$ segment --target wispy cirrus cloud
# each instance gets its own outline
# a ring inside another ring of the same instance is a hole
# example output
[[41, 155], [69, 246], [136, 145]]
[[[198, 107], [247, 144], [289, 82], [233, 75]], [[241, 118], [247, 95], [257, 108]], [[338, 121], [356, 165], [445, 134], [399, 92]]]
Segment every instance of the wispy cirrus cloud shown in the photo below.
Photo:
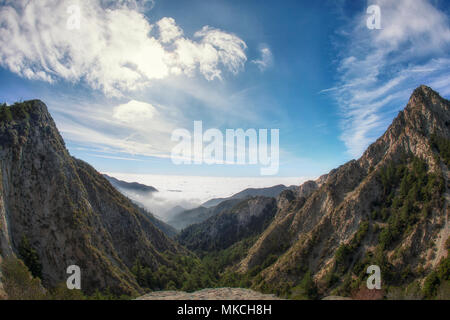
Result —
[[[111, 1], [107, 0], [75, 1], [41, 0], [43, 1], [7, 0], [0, 7], [0, 65], [23, 77], [51, 82], [61, 79], [73, 82], [83, 81], [93, 88], [101, 90], [108, 96], [120, 96], [126, 93], [148, 87], [153, 81], [179, 75], [193, 76], [199, 74], [208, 80], [222, 79], [225, 71], [235, 74], [242, 70], [246, 61], [246, 43], [237, 36], [222, 30], [206, 26], [194, 34], [193, 38], [186, 37], [173, 18], [166, 17], [152, 24], [143, 12], [153, 6], [153, 1], [145, 0], [131, 0]], [[75, 23], [73, 28], [67, 26], [69, 19], [79, 20], [79, 24]]]
[[251, 61], [253, 63], [257, 65], [261, 72], [265, 71], [266, 69], [272, 65], [273, 61], [273, 56], [271, 51], [269, 47], [265, 45], [261, 47], [260, 52], [261, 55], [259, 59], [255, 59]]
[[372, 4], [378, 5], [381, 10], [381, 29], [369, 30], [366, 25], [367, 15], [363, 12], [349, 25], [338, 33], [343, 44], [338, 44], [341, 53], [339, 57], [337, 68], [338, 74], [337, 83], [335, 87], [322, 90], [321, 93], [330, 94], [336, 99], [341, 115], [341, 139], [345, 144], [350, 155], [357, 158], [371, 142], [384, 131], [394, 115], [394, 112], [403, 108], [413, 89], [420, 84], [426, 84], [431, 86], [442, 94], [450, 94], [450, 25], [448, 17], [428, 0], [400, 0], [396, 1], [378, 0], [368, 2], [368, 6]]
[[52, 109], [59, 129], [66, 140], [85, 147], [87, 150], [102, 153], [127, 155], [164, 158], [169, 158], [173, 143], [170, 139], [171, 133], [180, 124], [180, 117], [174, 117], [172, 113], [167, 112], [166, 107], [135, 100], [111, 107], [107, 105], [86, 103], [79, 104], [68, 108], [66, 103], [52, 102]]

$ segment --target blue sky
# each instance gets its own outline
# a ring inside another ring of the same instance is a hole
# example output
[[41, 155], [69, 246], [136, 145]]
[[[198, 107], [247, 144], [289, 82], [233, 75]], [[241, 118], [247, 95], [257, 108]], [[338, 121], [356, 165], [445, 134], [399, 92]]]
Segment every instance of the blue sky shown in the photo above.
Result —
[[[174, 165], [170, 158], [170, 135], [175, 128], [193, 129], [193, 120], [202, 120], [205, 128], [244, 128], [275, 128], [280, 130], [280, 176], [315, 177], [361, 155], [367, 145], [381, 135], [395, 116], [406, 104], [413, 89], [421, 84], [429, 85], [446, 97], [450, 97], [450, 27], [448, 2], [427, 0], [369, 1], [218, 1], [127, 0], [65, 1], [45, 0], [34, 3], [0, 0], [0, 100], [10, 102], [38, 98], [47, 104], [72, 154], [90, 163], [99, 171], [109, 172], [228, 176], [258, 176], [260, 171], [258, 165]], [[381, 10], [381, 29], [369, 30], [366, 25], [368, 5], [377, 4]], [[80, 8], [80, 28], [67, 28], [67, 22], [75, 12], [67, 9], [74, 4]]]

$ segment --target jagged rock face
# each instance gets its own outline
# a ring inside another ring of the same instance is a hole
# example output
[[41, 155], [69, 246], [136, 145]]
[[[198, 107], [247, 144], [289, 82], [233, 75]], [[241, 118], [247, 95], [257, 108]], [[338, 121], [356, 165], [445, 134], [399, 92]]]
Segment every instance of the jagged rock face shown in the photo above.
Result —
[[307, 198], [317, 189], [319, 185], [314, 181], [307, 181], [301, 185], [298, 189], [298, 192], [297, 197], [302, 197]]
[[140, 289], [129, 269], [137, 257], [141, 258], [150, 266], [157, 266], [166, 262], [160, 253], [164, 251], [177, 252], [180, 248], [160, 231], [101, 175], [89, 165], [70, 156], [60, 135], [45, 105], [39, 101], [30, 101], [16, 106], [8, 107], [13, 116], [0, 121], [0, 253], [7, 255], [17, 253], [22, 237], [26, 236], [39, 255], [42, 266], [42, 275], [44, 284], [52, 286], [67, 280], [66, 268], [71, 264], [79, 265], [82, 273], [82, 288], [87, 292], [109, 288], [116, 293], [137, 293]]
[[260, 234], [267, 226], [275, 215], [276, 209], [276, 199], [267, 197], [256, 197], [240, 201], [232, 207], [228, 208], [199, 224], [192, 225], [183, 230], [178, 237], [179, 241], [189, 249], [199, 252], [205, 252], [225, 249], [226, 248], [243, 239]]
[[411, 152], [425, 160], [434, 168], [433, 153], [430, 147], [429, 140], [431, 134], [435, 133], [440, 136], [448, 138], [450, 133], [450, 103], [441, 97], [429, 87], [421, 86], [414, 91], [405, 109], [401, 111], [383, 136], [370, 146], [359, 160], [360, 165], [365, 168], [381, 163], [384, 160], [393, 159], [400, 156], [402, 152]]
[[[393, 122], [384, 135], [371, 145], [359, 160], [353, 160], [321, 177], [316, 182], [316, 190], [305, 197], [298, 194], [281, 194], [278, 204], [278, 209], [274, 221], [263, 233], [238, 266], [239, 272], [246, 272], [263, 262], [270, 253], [280, 253], [278, 260], [270, 267], [262, 271], [261, 275], [264, 282], [269, 284], [286, 283], [292, 285], [298, 283], [301, 274], [294, 270], [309, 269], [314, 275], [319, 285], [335, 262], [335, 252], [340, 245], [349, 243], [357, 232], [363, 220], [369, 220], [374, 204], [382, 198], [383, 188], [379, 178], [379, 173], [382, 168], [390, 163], [397, 161], [407, 153], [426, 161], [430, 172], [443, 173], [442, 163], [436, 160], [435, 153], [431, 148], [430, 139], [431, 134], [435, 133], [450, 140], [450, 103], [428, 87], [422, 86], [415, 90], [407, 106]], [[429, 245], [430, 241], [437, 242], [437, 235], [448, 227], [447, 204], [443, 207], [433, 207], [431, 217], [422, 223], [417, 223], [413, 231], [405, 238], [401, 239], [397, 248], [401, 248], [404, 254], [402, 259], [395, 258], [392, 252], [386, 252], [392, 264], [408, 264], [413, 268], [422, 263], [425, 268], [431, 264]], [[377, 238], [370, 227], [370, 232], [358, 254], [364, 251], [370, 251], [377, 243]], [[442, 175], [448, 180], [447, 173]]]

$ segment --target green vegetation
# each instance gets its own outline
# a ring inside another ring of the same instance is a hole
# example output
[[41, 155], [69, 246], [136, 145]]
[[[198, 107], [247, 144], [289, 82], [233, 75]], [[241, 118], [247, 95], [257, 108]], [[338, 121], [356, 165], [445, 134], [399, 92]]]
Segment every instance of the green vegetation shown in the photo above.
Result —
[[446, 166], [450, 167], [450, 140], [439, 136], [436, 134], [432, 134], [431, 139], [430, 137], [430, 142], [433, 149], [437, 150], [446, 165]]
[[190, 292], [200, 289], [214, 286], [215, 281], [211, 277], [211, 272], [202, 264], [201, 260], [194, 256], [176, 256], [172, 254], [165, 254], [166, 261], [169, 261], [168, 265], [164, 265], [154, 269], [150, 266], [146, 265], [141, 259], [137, 259], [132, 269], [132, 273], [136, 276], [136, 280], [140, 286], [149, 290], [180, 290]]
[[131, 299], [131, 297], [125, 296], [116, 296], [107, 291], [102, 293], [98, 291], [90, 296], [85, 295], [81, 290], [70, 290], [67, 288], [65, 283], [61, 283], [54, 288], [46, 289], [42, 286], [41, 280], [37, 277], [34, 277], [23, 261], [14, 257], [4, 259], [0, 266], [2, 273], [1, 280], [3, 284], [5, 292], [10, 300], [119, 300], [117, 299], [126, 300]]
[[1, 263], [2, 276], [2, 280], [4, 287], [9, 299], [14, 300], [40, 300], [45, 298], [45, 292], [39, 279], [33, 277], [26, 266], [21, 260], [14, 258], [7, 258]]
[[1, 122], [6, 121], [10, 121], [14, 118], [12, 118], [11, 108], [6, 105], [6, 103], [4, 103], [0, 105], [0, 120]]
[[0, 122], [25, 119], [29, 118], [31, 111], [32, 113], [33, 107], [33, 101], [28, 101], [26, 102], [17, 102], [10, 106], [7, 106], [6, 103], [0, 104]]
[[42, 278], [42, 266], [40, 262], [39, 257], [35, 249], [31, 247], [28, 238], [24, 235], [22, 239], [18, 249], [20, 258], [21, 258], [30, 271], [32, 273], [33, 277]]
[[342, 275], [346, 272], [349, 266], [353, 261], [356, 251], [360, 246], [365, 236], [369, 230], [369, 221], [362, 221], [357, 232], [353, 237], [349, 244], [344, 244], [339, 247], [335, 254], [335, 260], [336, 262], [335, 267], [335, 271], [329, 274], [328, 284], [331, 285]]
[[[332, 294], [347, 296], [356, 296], [365, 285], [367, 277], [366, 270], [369, 265], [378, 265], [383, 271], [383, 282], [387, 298], [407, 298], [414, 299], [422, 297], [433, 298], [448, 293], [441, 293], [450, 288], [448, 279], [449, 265], [448, 259], [444, 260], [440, 265], [438, 269], [428, 275], [423, 288], [413, 280], [426, 276], [425, 270], [418, 268], [413, 270], [407, 260], [403, 260], [409, 253], [398, 246], [399, 241], [406, 238], [419, 224], [426, 224], [432, 213], [432, 208], [442, 208], [443, 204], [442, 195], [445, 189], [443, 176], [430, 171], [425, 161], [415, 157], [405, 155], [399, 161], [391, 163], [378, 171], [378, 177], [383, 189], [382, 197], [373, 206], [372, 213], [369, 220], [361, 223], [360, 228], [351, 241], [347, 244], [341, 245], [335, 253], [335, 266], [326, 277], [326, 285], [330, 288], [334, 287]], [[369, 229], [378, 239], [378, 244], [373, 251], [358, 251]], [[387, 252], [393, 250], [394, 258], [401, 258], [405, 263], [394, 266], [387, 258]], [[436, 143], [442, 156], [445, 144], [441, 141]]]
[[379, 244], [382, 249], [390, 249], [395, 242], [403, 237], [412, 230], [413, 226], [422, 219], [428, 218], [432, 207], [441, 207], [441, 195], [445, 188], [443, 178], [434, 173], [428, 173], [428, 168], [424, 161], [417, 158], [413, 158], [409, 166], [406, 161], [396, 165], [391, 165], [381, 170], [380, 175], [381, 181], [383, 185], [385, 198], [381, 205], [382, 209], [374, 213], [372, 217], [387, 222], [388, 226], [381, 231], [379, 237]]
[[441, 295], [448, 299], [450, 296], [450, 238], [448, 238], [446, 242], [447, 253], [447, 257], [442, 259], [436, 269], [429, 274], [425, 280], [424, 287], [424, 294], [426, 298], [431, 299], [436, 297], [440, 298]]
[[[257, 237], [253, 236], [240, 241], [231, 246], [224, 250], [217, 251], [211, 252], [206, 255], [202, 258], [202, 262], [210, 273], [213, 279], [217, 282], [222, 278], [222, 274], [226, 271], [227, 267], [228, 267], [237, 263], [244, 258], [247, 253], [249, 249], [254, 243], [257, 239]], [[223, 281], [230, 283], [230, 279], [223, 279]]]
[[312, 275], [310, 271], [308, 271], [304, 276], [300, 284], [290, 290], [290, 298], [296, 300], [300, 300], [317, 299], [318, 297], [318, 290], [314, 281]]
[[236, 273], [229, 268], [244, 258], [249, 248], [253, 245], [257, 238], [253, 236], [240, 241], [224, 250], [210, 252], [204, 255], [201, 259], [195, 256], [185, 256], [183, 257], [166, 254], [164, 256], [169, 263], [156, 269], [154, 269], [137, 259], [132, 269], [132, 273], [135, 275], [139, 285], [149, 290], [179, 290], [190, 292], [205, 288], [228, 287], [237, 287], [250, 288], [252, 284], [252, 279], [262, 269], [260, 267], [244, 275]]

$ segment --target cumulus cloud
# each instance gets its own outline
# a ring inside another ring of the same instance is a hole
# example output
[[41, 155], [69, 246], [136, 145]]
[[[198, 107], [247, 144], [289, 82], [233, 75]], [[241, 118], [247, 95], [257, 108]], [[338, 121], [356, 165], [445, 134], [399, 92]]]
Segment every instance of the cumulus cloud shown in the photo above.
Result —
[[151, 120], [156, 114], [156, 109], [152, 105], [147, 103], [134, 100], [130, 100], [128, 103], [119, 105], [114, 108], [113, 115], [114, 118], [120, 121], [128, 123], [134, 123]]
[[426, 0], [400, 0], [396, 1], [378, 0], [367, 3], [379, 5], [381, 10], [381, 30], [369, 30], [366, 26], [367, 15], [363, 11], [352, 24], [340, 33], [344, 37], [339, 39], [340, 57], [337, 68], [339, 77], [336, 86], [322, 91], [335, 97], [340, 109], [342, 133], [341, 138], [345, 144], [350, 155], [357, 157], [384, 131], [398, 110], [402, 109], [413, 89], [420, 84], [427, 84], [444, 94], [450, 94], [449, 72], [450, 68], [450, 24], [447, 16]]
[[261, 57], [258, 59], [252, 60], [251, 62], [257, 65], [261, 72], [266, 70], [268, 67], [272, 65], [273, 61], [273, 56], [271, 50], [266, 46], [265, 46], [260, 49]]
[[174, 19], [169, 17], [165, 17], [158, 21], [157, 24], [160, 34], [160, 41], [163, 43], [169, 43], [176, 39], [180, 38], [183, 34], [183, 30], [178, 26], [177, 26], [175, 21]]
[[[93, 88], [101, 90], [109, 96], [117, 96], [149, 86], [153, 81], [175, 75], [195, 76], [198, 72], [208, 80], [222, 79], [224, 70], [236, 74], [243, 68], [246, 61], [246, 43], [237, 36], [224, 31], [206, 26], [197, 32], [192, 40], [183, 36], [183, 30], [178, 26], [173, 18], [164, 18], [152, 24], [146, 17], [143, 12], [153, 5], [153, 1], [123, 0], [119, 1], [99, 0], [77, 2], [52, 0], [33, 1], [19, 0], [6, 0], [0, 11], [0, 65], [25, 78], [51, 82], [61, 79], [73, 82], [83, 81]], [[79, 28], [68, 27], [68, 20], [75, 21], [79, 19]], [[69, 10], [74, 5], [80, 10]]]

